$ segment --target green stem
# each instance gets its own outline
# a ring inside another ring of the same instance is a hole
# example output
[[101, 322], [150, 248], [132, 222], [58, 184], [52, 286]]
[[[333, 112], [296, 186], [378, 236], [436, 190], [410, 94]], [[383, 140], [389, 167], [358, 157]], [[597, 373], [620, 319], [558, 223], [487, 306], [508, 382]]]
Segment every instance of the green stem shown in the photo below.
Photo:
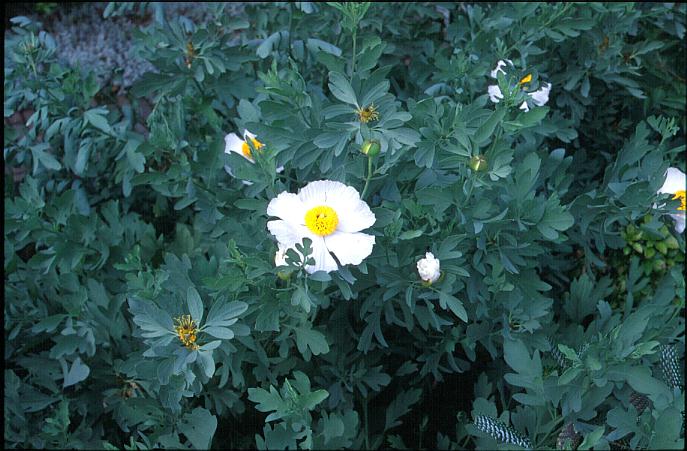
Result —
[[357, 54], [357, 28], [358, 27], [354, 28], [352, 36], [353, 40], [353, 51], [351, 69], [351, 78], [352, 78], [355, 71], [355, 66]]
[[468, 202], [470, 198], [474, 187], [476, 175], [477, 174], [473, 172], [470, 177], [470, 184], [468, 192], [466, 196], [466, 198], [465, 202], [467, 203]]
[[367, 192], [373, 171], [372, 167], [373, 163], [372, 161], [372, 157], [368, 156], [368, 160], [367, 175], [365, 184], [361, 195], [361, 199], [364, 200]]

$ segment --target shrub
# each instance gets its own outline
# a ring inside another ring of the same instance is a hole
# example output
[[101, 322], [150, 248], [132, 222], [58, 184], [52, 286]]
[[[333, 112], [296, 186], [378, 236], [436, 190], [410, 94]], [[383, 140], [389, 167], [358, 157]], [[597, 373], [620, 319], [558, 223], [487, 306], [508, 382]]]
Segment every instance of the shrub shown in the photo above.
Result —
[[[245, 18], [226, 15], [222, 4], [212, 4], [214, 21], [197, 24], [182, 16], [167, 21], [155, 5], [156, 20], [139, 29], [132, 53], [155, 67], [119, 99], [86, 68], [64, 66], [56, 57], [54, 40], [35, 21], [19, 16], [5, 43], [5, 446], [9, 448], [398, 448], [594, 447], [673, 448], [683, 447], [684, 234], [673, 231], [680, 196], [658, 194], [670, 166], [685, 170], [685, 47], [685, 5], [620, 3], [382, 4], [299, 2], [245, 5]], [[105, 15], [150, 14], [150, 5], [111, 4]], [[323, 191], [303, 189], [317, 179], [334, 181]]]

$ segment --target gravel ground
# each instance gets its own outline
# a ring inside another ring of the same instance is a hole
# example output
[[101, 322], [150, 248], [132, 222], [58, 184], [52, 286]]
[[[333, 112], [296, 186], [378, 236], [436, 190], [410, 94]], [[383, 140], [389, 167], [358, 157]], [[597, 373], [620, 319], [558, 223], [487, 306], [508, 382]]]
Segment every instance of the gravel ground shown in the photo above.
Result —
[[[132, 31], [138, 27], [148, 25], [154, 20], [151, 7], [146, 8], [145, 15], [138, 14], [138, 6], [125, 15], [117, 17], [103, 18], [103, 13], [108, 2], [91, 2], [87, 3], [69, 3], [60, 5], [55, 13], [45, 19], [34, 16], [30, 18], [43, 22], [44, 27], [55, 39], [57, 46], [57, 57], [66, 63], [94, 70], [100, 83], [108, 81], [113, 75], [114, 70], [119, 69], [121, 78], [118, 82], [121, 91], [127, 88], [143, 74], [155, 69], [146, 61], [133, 57], [130, 53], [133, 43]], [[212, 18], [208, 4], [201, 2], [161, 2], [166, 19], [182, 15], [197, 24], [205, 23]], [[241, 14], [244, 4], [228, 2], [225, 10], [226, 14]]]

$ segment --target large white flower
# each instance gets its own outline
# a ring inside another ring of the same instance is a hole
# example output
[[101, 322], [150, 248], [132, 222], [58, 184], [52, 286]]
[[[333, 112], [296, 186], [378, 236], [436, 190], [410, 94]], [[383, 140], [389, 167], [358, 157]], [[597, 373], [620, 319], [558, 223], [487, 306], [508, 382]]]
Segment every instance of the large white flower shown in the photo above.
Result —
[[271, 200], [267, 208], [267, 214], [281, 219], [267, 222], [268, 229], [283, 247], [292, 247], [307, 237], [312, 241], [314, 265], [307, 265], [306, 270], [310, 273], [317, 271], [324, 271], [328, 272], [337, 270], [338, 266], [333, 254], [341, 265], [351, 264], [358, 265], [370, 254], [375, 243], [375, 237], [360, 232], [374, 224], [376, 218], [366, 203], [360, 199], [359, 193], [353, 188], [337, 181], [322, 180], [309, 183], [296, 194], [283, 192]]
[[438, 280], [441, 274], [440, 269], [440, 261], [434, 257], [434, 255], [430, 252], [425, 253], [425, 258], [421, 259], [417, 263], [417, 269], [421, 279], [426, 282], [430, 284]]
[[658, 193], [663, 193], [672, 194], [674, 199], [679, 199], [682, 204], [678, 207], [679, 213], [671, 214], [675, 222], [675, 229], [677, 233], [683, 233], [685, 229], [687, 206], [687, 190], [686, 186], [687, 182], [687, 177], [680, 169], [674, 168], [668, 168], [665, 181], [663, 185], [658, 191]]

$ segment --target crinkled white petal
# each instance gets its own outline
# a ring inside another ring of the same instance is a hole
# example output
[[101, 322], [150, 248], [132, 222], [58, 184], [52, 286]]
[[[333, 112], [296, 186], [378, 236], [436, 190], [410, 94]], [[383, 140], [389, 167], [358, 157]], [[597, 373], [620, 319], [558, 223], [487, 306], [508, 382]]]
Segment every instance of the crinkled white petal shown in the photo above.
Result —
[[374, 236], [362, 233], [348, 233], [337, 231], [332, 234], [324, 237], [324, 241], [327, 247], [336, 257], [342, 265], [350, 264], [359, 265], [365, 258], [371, 254], [375, 240]]
[[302, 254], [294, 247], [289, 247], [282, 244], [283, 243], [278, 243], [278, 249], [275, 254], [275, 266], [279, 267], [280, 266], [287, 266], [286, 258], [286, 254], [289, 249], [292, 249], [295, 253], [299, 255], [302, 261], [303, 257]]
[[498, 72], [502, 72], [505, 76], [505, 71], [501, 68], [506, 66], [506, 61], [512, 65], [513, 64], [511, 60], [507, 59], [505, 61], [503, 60], [499, 60], [495, 69], [490, 72], [490, 76], [493, 78], [497, 78]]
[[307, 265], [305, 268], [307, 272], [312, 274], [317, 271], [323, 271], [327, 272], [336, 271], [338, 267], [335, 260], [331, 255], [323, 237], [314, 236], [312, 244], [313, 253], [309, 256], [314, 259], [314, 265]]
[[278, 248], [278, 249], [275, 254], [274, 263], [275, 261], [275, 266], [279, 267], [280, 266], [286, 266], [286, 252], [289, 248], [279, 243]]
[[686, 174], [679, 169], [671, 167], [666, 172], [666, 178], [664, 183], [660, 189], [659, 189], [658, 193], [666, 193], [673, 194], [678, 191], [682, 191], [687, 190], [686, 186], [687, 182]]
[[284, 191], [270, 201], [267, 208], [267, 214], [270, 216], [275, 216], [288, 222], [293, 225], [304, 225], [305, 214], [307, 211], [298, 195]]
[[504, 97], [498, 85], [489, 85], [487, 90], [490, 100], [495, 103], [499, 103], [500, 100]]
[[252, 139], [255, 139], [256, 137], [256, 135], [252, 133], [247, 130], [245, 130], [244, 133], [244, 140], [245, 142], [248, 138]]
[[440, 267], [440, 261], [434, 257], [434, 255], [430, 252], [425, 253], [425, 258], [418, 260], [417, 264], [416, 264], [419, 276], [423, 280], [427, 282], [432, 283], [439, 279], [441, 274]]
[[242, 145], [244, 141], [240, 138], [234, 133], [230, 133], [225, 136], [225, 153], [235, 152], [243, 155], [242, 150]]
[[330, 206], [336, 213], [339, 221], [337, 227], [337, 231], [348, 232], [357, 232], [367, 228], [373, 225], [376, 219], [375, 215], [371, 211], [368, 205], [360, 199], [359, 193], [355, 189], [340, 182], [325, 180], [310, 183], [300, 190], [298, 195], [304, 206], [304, 213], [317, 206]]
[[293, 225], [284, 220], [273, 220], [267, 222], [268, 229], [272, 235], [274, 235], [279, 243], [287, 247], [292, 247], [297, 243], [301, 243], [302, 237], [307, 235], [302, 234], [302, 226]]
[[677, 233], [681, 234], [684, 232], [686, 223], [686, 215], [683, 211], [682, 213], [672, 214], [670, 215], [673, 219], [675, 222], [675, 226], [674, 228]]
[[523, 110], [524, 112], [528, 112], [529, 110], [529, 108], [526, 101], [525, 101], [520, 105], [519, 109]]
[[529, 94], [533, 101], [537, 106], [542, 106], [546, 104], [549, 100], [549, 95], [552, 85], [549, 83], [543, 83], [542, 87], [535, 91]]

